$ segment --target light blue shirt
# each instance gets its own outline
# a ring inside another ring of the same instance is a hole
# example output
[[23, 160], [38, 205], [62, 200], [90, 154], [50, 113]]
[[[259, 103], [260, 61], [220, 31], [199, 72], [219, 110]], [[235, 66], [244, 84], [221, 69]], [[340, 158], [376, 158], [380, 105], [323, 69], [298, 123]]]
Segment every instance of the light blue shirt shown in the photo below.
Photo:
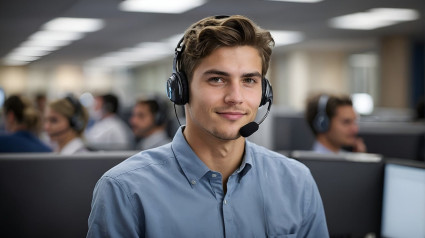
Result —
[[[313, 150], [315, 152], [322, 153], [326, 153], [335, 154], [335, 152], [332, 151], [327, 148], [322, 144], [318, 141], [316, 140], [313, 145], [312, 151]], [[341, 153], [346, 152], [345, 150], [340, 149], [337, 153]]]
[[322, 202], [316, 185], [309, 170], [301, 163], [247, 141], [245, 145], [245, 153], [242, 164], [229, 178], [227, 184], [227, 194], [223, 190], [221, 173], [211, 170], [200, 160], [187, 143], [180, 128], [171, 143], [154, 149], [143, 151], [131, 157], [105, 173], [96, 185], [93, 196], [91, 213], [88, 221], [89, 229], [87, 237], [182, 237], [186, 238], [227, 237], [329, 237]]

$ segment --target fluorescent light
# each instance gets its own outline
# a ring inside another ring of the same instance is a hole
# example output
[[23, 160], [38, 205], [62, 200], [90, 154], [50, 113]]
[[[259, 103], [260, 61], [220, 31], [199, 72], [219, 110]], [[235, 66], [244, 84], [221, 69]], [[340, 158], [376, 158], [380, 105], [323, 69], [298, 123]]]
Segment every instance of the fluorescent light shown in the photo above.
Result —
[[38, 59], [40, 57], [34, 56], [32, 56], [18, 55], [11, 54], [4, 58], [5, 60], [14, 61], [23, 61], [28, 62], [33, 61]]
[[51, 47], [52, 49], [56, 49], [63, 46], [70, 44], [73, 41], [66, 41], [48, 40], [47, 39], [42, 41], [38, 40], [29, 40], [22, 43], [21, 46], [25, 46], [32, 47], [36, 46], [41, 47]]
[[83, 37], [83, 33], [77, 32], [70, 32], [50, 31], [39, 31], [30, 36], [30, 40], [41, 40], [39, 41], [47, 40], [66, 41], [72, 41], [81, 39]]
[[384, 8], [377, 8], [375, 9], [371, 9], [366, 12], [355, 13], [342, 16], [334, 18], [330, 20], [330, 25], [335, 28], [349, 29], [366, 30], [370, 30], [396, 24], [403, 21], [409, 21], [418, 19], [419, 15], [417, 11], [412, 9], [406, 9]]
[[374, 108], [374, 104], [372, 96], [366, 93], [357, 93], [352, 95], [353, 106], [355, 110], [359, 113], [364, 115], [368, 115], [372, 113]]
[[314, 3], [324, 1], [322, 0], [266, 0], [269, 1], [273, 1], [288, 2], [292, 2], [307, 3]]
[[6, 59], [2, 61], [4, 65], [11, 66], [20, 66], [29, 64], [31, 62], [26, 61], [22, 61], [10, 60]]
[[15, 54], [29, 56], [43, 56], [49, 54], [52, 50], [42, 47], [18, 47], [11, 52], [11, 54]]
[[419, 18], [419, 15], [417, 11], [412, 9], [407, 9], [387, 8], [376, 8], [369, 11], [373, 14], [374, 14], [383, 20], [394, 21], [408, 21], [415, 20]]
[[280, 46], [284, 45], [293, 44], [302, 41], [303, 39], [304, 38], [302, 33], [294, 31], [270, 31], [271, 34], [275, 42], [275, 46]]
[[43, 27], [43, 29], [51, 31], [60, 31], [81, 32], [93, 32], [98, 30], [102, 28], [104, 25], [103, 21], [99, 19], [85, 18], [70, 18], [60, 17], [62, 18], [57, 18], [50, 21], [46, 23]]
[[206, 0], [127, 0], [122, 2], [121, 2], [119, 6], [120, 10], [125, 11], [150, 12], [161, 13], [182, 13], [202, 5], [206, 3]]

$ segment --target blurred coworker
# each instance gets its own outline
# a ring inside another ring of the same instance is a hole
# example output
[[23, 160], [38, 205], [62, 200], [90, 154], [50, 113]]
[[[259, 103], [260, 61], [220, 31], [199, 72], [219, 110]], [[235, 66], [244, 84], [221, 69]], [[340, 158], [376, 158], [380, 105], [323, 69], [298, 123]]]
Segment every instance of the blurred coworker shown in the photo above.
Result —
[[337, 96], [322, 94], [309, 98], [307, 102], [306, 114], [305, 116], [310, 127], [315, 136], [316, 140], [312, 150], [321, 153], [331, 153], [348, 152], [342, 148], [349, 147], [351, 152], [366, 152], [366, 147], [362, 139], [357, 136], [358, 132], [357, 115], [353, 107], [352, 101], [350, 97], [345, 95], [341, 96]]
[[17, 95], [12, 95], [6, 100], [4, 104], [5, 128], [8, 133], [0, 135], [0, 152], [50, 152], [53, 151], [36, 136], [40, 127], [41, 117], [38, 111], [33, 106], [28, 99]]
[[86, 110], [76, 98], [68, 95], [66, 98], [56, 100], [49, 103], [45, 110], [45, 115], [44, 128], [48, 135], [51, 141], [55, 143], [57, 147], [56, 147], [55, 151], [61, 154], [74, 154], [88, 151], [82, 139], [82, 135], [87, 124], [88, 120], [88, 113]]
[[92, 127], [87, 130], [86, 139], [90, 148], [97, 150], [123, 150], [130, 149], [132, 145], [131, 138], [132, 132], [128, 126], [117, 114], [119, 107], [119, 102], [117, 96], [110, 94], [95, 97], [95, 107], [94, 109], [96, 114], [97, 120]]
[[171, 142], [171, 139], [168, 135], [166, 129], [166, 124], [168, 120], [166, 104], [159, 98], [152, 99], [138, 100], [133, 108], [131, 117], [129, 121], [136, 139], [140, 139], [140, 142], [136, 144], [136, 149], [140, 149], [144, 150], [157, 147]]

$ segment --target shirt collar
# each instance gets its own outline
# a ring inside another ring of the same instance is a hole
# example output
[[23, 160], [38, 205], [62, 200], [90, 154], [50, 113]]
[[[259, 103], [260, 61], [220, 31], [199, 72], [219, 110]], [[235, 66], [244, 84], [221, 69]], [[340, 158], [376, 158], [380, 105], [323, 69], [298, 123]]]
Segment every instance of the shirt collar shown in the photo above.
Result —
[[[177, 132], [173, 138], [172, 145], [172, 150], [176, 159], [188, 181], [192, 186], [196, 184], [204, 175], [210, 171], [210, 170], [194, 152], [189, 145], [184, 137], [183, 133], [184, 125], [177, 130]], [[252, 151], [250, 143], [251, 142], [245, 141], [245, 152], [241, 166], [234, 172], [240, 174], [239, 180], [249, 171], [252, 166]]]

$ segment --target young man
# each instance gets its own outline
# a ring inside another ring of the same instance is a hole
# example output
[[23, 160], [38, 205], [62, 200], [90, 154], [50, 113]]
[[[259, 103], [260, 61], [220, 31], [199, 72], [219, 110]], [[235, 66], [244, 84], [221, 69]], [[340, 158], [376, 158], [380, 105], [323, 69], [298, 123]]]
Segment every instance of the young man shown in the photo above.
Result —
[[353, 152], [366, 152], [366, 147], [362, 139], [357, 136], [358, 132], [357, 115], [353, 107], [352, 101], [350, 97], [345, 95], [341, 96], [336, 96], [323, 94], [314, 96], [308, 99], [306, 111], [306, 118], [312, 131], [316, 138], [316, 140], [313, 146], [313, 151], [321, 153], [335, 153], [344, 152], [344, 147], [350, 147]]
[[93, 150], [127, 150], [133, 148], [132, 137], [132, 133], [130, 128], [125, 121], [120, 118], [118, 114], [119, 110], [119, 101], [118, 97], [112, 94], [103, 94], [105, 95], [100, 95], [95, 98], [95, 103], [94, 110], [96, 114], [97, 120], [94, 125], [86, 129], [85, 135], [89, 148]]
[[168, 119], [168, 117], [165, 103], [159, 98], [145, 99], [141, 99], [137, 101], [133, 108], [131, 116], [129, 120], [134, 136], [135, 134], [136, 139], [141, 140], [136, 145], [136, 149], [144, 150], [154, 148], [171, 142], [166, 130], [166, 126]]
[[300, 163], [256, 145], [241, 137], [240, 129], [254, 120], [259, 106], [267, 93], [265, 76], [268, 68], [273, 42], [270, 33], [261, 29], [250, 20], [241, 16], [205, 18], [190, 27], [176, 49], [176, 55], [173, 67], [174, 72], [167, 83], [169, 98], [177, 104], [185, 105], [186, 125], [180, 128], [171, 143], [151, 150], [144, 151], [128, 159], [105, 174], [96, 185], [89, 222], [88, 237], [294, 237], [328, 237], [326, 222], [322, 202], [316, 185], [308, 169]]

